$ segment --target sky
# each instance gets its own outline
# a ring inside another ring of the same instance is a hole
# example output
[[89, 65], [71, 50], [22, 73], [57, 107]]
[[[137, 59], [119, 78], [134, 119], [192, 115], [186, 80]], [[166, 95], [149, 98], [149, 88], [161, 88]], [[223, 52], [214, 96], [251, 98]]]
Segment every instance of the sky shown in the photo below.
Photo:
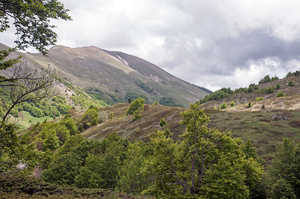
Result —
[[[266, 75], [284, 77], [289, 71], [294, 72], [300, 69], [300, 0], [294, 0], [84, 0], [60, 0], [70, 12], [73, 21], [51, 21], [58, 27], [54, 29], [58, 36], [58, 45], [73, 47], [94, 46], [108, 50], [119, 51], [137, 56], [155, 64], [171, 74], [191, 83], [207, 88], [213, 91], [225, 87], [235, 88], [246, 87], [252, 83], [256, 83]], [[11, 29], [1, 34], [1, 42], [11, 46], [16, 39]]]

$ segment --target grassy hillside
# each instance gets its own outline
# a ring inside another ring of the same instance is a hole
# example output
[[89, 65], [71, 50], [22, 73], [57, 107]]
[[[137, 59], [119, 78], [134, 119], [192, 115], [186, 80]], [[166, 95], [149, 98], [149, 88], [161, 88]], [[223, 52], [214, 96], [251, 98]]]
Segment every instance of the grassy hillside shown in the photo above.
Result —
[[62, 46], [55, 46], [49, 50], [49, 57], [44, 57], [40, 54], [32, 54], [28, 53], [22, 55], [27, 62], [37, 67], [48, 67], [49, 63], [52, 68], [57, 69], [61, 74], [62, 80], [71, 86], [81, 88], [92, 97], [95, 99], [103, 101], [108, 104], [124, 103], [129, 98], [134, 98], [141, 97], [145, 98], [147, 103], [153, 103], [160, 100], [162, 97], [171, 98], [174, 102], [174, 106], [179, 106], [188, 107], [190, 103], [195, 102], [208, 94], [207, 90], [201, 88], [179, 79], [173, 76], [154, 65], [146, 61], [136, 57], [119, 52], [111, 52], [95, 47], [70, 48]]
[[[293, 76], [281, 79], [280, 79], [265, 83], [259, 84], [257, 85], [259, 89], [257, 90], [253, 90], [252, 92], [231, 94], [227, 97], [219, 100], [210, 101], [203, 103], [202, 107], [212, 109], [216, 106], [217, 107], [225, 102], [229, 108], [230, 106], [230, 102], [233, 101], [235, 102], [235, 106], [232, 108], [223, 109], [226, 111], [256, 111], [260, 110], [262, 105], [265, 104], [266, 110], [281, 109], [287, 109], [285, 110], [294, 109], [299, 109], [299, 95], [295, 95], [300, 93], [300, 77]], [[263, 89], [267, 89], [272, 87], [274, 92], [272, 93], [266, 93], [262, 92]], [[286, 97], [276, 98], [277, 92], [281, 92], [285, 95], [289, 95]], [[248, 103], [250, 101], [254, 102], [253, 107], [248, 109], [247, 106], [243, 105]], [[256, 98], [258, 98], [263, 96], [264, 100], [256, 102]], [[294, 81], [294, 86], [289, 86], [287, 82]], [[280, 89], [276, 89], [276, 84], [280, 84]]]
[[[229, 112], [205, 109], [205, 113], [210, 117], [209, 127], [219, 129], [223, 131], [231, 131], [234, 137], [239, 137], [244, 141], [250, 140], [257, 149], [259, 155], [265, 159], [268, 164], [271, 160], [276, 149], [276, 145], [282, 141], [283, 137], [287, 137], [297, 142], [300, 141], [300, 110], [289, 111], [283, 110], [262, 111], [242, 112]], [[100, 109], [102, 111], [106, 111], [108, 114], [113, 113], [115, 117], [111, 120], [106, 120], [106, 121], [88, 129], [81, 134], [88, 139], [93, 139], [102, 140], [115, 131], [117, 135], [123, 138], [128, 138], [130, 141], [141, 140], [147, 141], [151, 133], [155, 131], [155, 129], [160, 130], [159, 122], [161, 118], [166, 119], [167, 125], [163, 128], [169, 128], [174, 135], [175, 140], [180, 139], [179, 135], [184, 134], [185, 128], [178, 123], [181, 119], [180, 113], [184, 111], [184, 108], [177, 108], [171, 107], [150, 105], [149, 111], [141, 111], [141, 119], [133, 121], [133, 116], [125, 116], [126, 111], [130, 104], [117, 104], [117, 105]], [[78, 121], [83, 114], [83, 111], [73, 118]], [[275, 115], [280, 116], [273, 121], [272, 117]], [[280, 118], [282, 116], [286, 116], [288, 120]]]

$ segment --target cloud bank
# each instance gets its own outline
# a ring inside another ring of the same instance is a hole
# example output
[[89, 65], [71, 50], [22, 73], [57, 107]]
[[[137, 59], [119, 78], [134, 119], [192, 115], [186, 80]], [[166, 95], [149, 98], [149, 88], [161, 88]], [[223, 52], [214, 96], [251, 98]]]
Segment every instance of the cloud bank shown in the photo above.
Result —
[[[247, 86], [251, 83], [256, 83], [266, 75], [284, 77], [288, 71], [300, 70], [300, 17], [299, 12], [300, 2], [295, 0], [251, 0], [228, 0], [224, 1], [214, 0], [140, 0], [88, 0], [84, 1], [74, 0], [61, 0], [70, 11], [73, 21], [69, 22], [59, 21], [53, 21], [57, 26], [56, 31], [59, 35], [58, 44], [73, 47], [87, 46], [91, 45], [110, 50], [118, 50], [141, 57], [157, 65], [172, 74], [191, 83], [214, 90], [224, 87], [234, 88]], [[2, 42], [11, 44], [11, 36], [6, 32]]]

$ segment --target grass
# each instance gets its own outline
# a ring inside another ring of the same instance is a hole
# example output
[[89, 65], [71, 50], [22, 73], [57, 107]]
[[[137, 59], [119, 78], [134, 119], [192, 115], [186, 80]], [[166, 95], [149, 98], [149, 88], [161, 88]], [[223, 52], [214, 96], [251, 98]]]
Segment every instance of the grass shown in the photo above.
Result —
[[[51, 117], [45, 116], [47, 117], [42, 117], [40, 118], [31, 116], [29, 112], [24, 111], [20, 111], [19, 116], [18, 118], [11, 117], [9, 120], [11, 122], [16, 122], [17, 120], [17, 124], [21, 126], [19, 127], [24, 130], [31, 126], [32, 124], [36, 124], [38, 122], [43, 122], [44, 120], [51, 121], [54, 119]], [[32, 120], [31, 121], [31, 122], [28, 121]]]

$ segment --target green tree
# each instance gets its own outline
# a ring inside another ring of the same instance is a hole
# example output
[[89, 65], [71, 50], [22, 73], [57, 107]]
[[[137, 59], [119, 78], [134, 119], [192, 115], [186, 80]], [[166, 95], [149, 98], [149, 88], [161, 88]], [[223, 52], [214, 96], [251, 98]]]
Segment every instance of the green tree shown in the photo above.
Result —
[[283, 97], [284, 96], [283, 92], [278, 92], [276, 96], [277, 97]]
[[227, 108], [227, 105], [225, 101], [221, 106], [221, 109], [223, 109]]
[[53, 151], [59, 147], [59, 140], [57, 136], [56, 137], [56, 132], [54, 130], [50, 130], [48, 133], [47, 137], [44, 141], [43, 147], [43, 151], [47, 151], [49, 149]]
[[289, 81], [288, 84], [288, 86], [294, 86], [294, 82], [293, 81]]
[[127, 115], [131, 115], [135, 112], [134, 111], [138, 110], [142, 110], [143, 109], [145, 100], [140, 98], [138, 98], [131, 103], [129, 108], [127, 109], [126, 114]]
[[248, 108], [252, 107], [252, 102], [250, 100], [248, 103]]
[[99, 120], [99, 114], [98, 116], [99, 109], [93, 106], [90, 106], [89, 108], [84, 114], [81, 119], [81, 123], [82, 123], [84, 129], [86, 129], [97, 124]]
[[165, 124], [166, 126], [167, 121], [166, 123], [166, 120], [163, 118], [162, 117], [159, 123], [159, 126], [162, 128]]
[[57, 34], [52, 30], [55, 26], [50, 24], [50, 19], [56, 19], [71, 20], [71, 18], [68, 14], [69, 9], [65, 9], [63, 4], [56, 0], [48, 1], [38, 0], [34, 1], [12, 0], [0, 0], [0, 9], [1, 11], [0, 16], [1, 20], [0, 25], [0, 32], [3, 32], [10, 28], [10, 22], [9, 18], [12, 18], [14, 22], [13, 24], [16, 29], [16, 34], [19, 38], [14, 42], [17, 44], [17, 48], [23, 50], [28, 47], [32, 46], [45, 55], [47, 52], [46, 46], [55, 45], [57, 36]]
[[235, 104], [234, 101], [231, 101], [230, 105], [231, 105], [232, 108]]
[[249, 191], [245, 181], [257, 181], [262, 173], [262, 167], [252, 158], [247, 158], [246, 154], [241, 150], [243, 144], [241, 140], [230, 137], [230, 133], [207, 128], [204, 124], [208, 121], [208, 117], [204, 113], [197, 104], [191, 104], [191, 108], [182, 113], [183, 120], [179, 123], [186, 126], [186, 131], [182, 136], [182, 140], [175, 143], [171, 137], [166, 135], [166, 131], [158, 131], [155, 136], [150, 140], [153, 146], [154, 154], [146, 162], [145, 171], [151, 171], [156, 176], [154, 186], [150, 186], [145, 192], [151, 193], [156, 196], [166, 198], [170, 197], [185, 198], [191, 197], [216, 198], [247, 198]]
[[280, 85], [281, 84], [277, 83], [275, 88], [278, 89], [280, 89]]

